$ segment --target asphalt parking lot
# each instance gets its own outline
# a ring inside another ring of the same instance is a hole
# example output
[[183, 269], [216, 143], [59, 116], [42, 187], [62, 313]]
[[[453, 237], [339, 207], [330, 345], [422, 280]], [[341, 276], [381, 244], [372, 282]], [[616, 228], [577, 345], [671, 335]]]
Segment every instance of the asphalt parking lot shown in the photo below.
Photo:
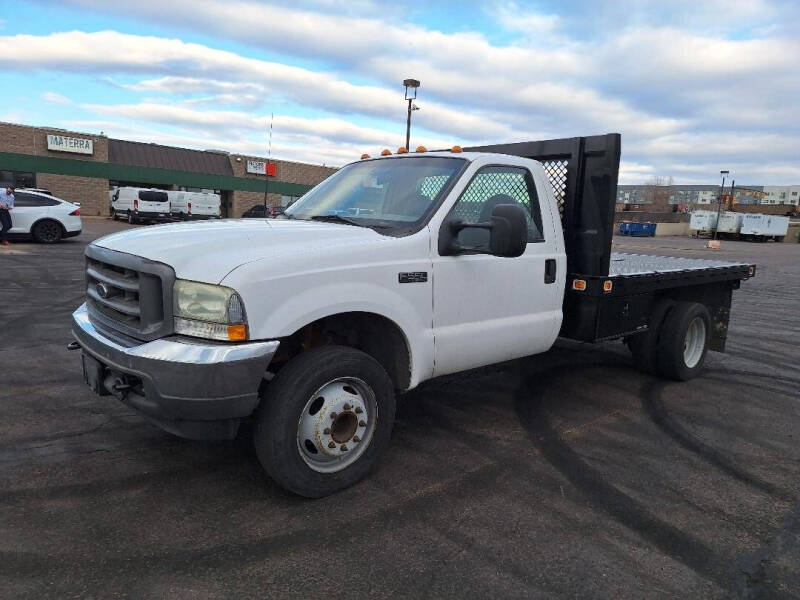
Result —
[[[4, 597], [409, 597], [535, 598], [540, 597], [692, 597], [715, 598], [800, 597], [800, 304], [800, 245], [727, 242], [713, 257], [757, 262], [759, 275], [735, 292], [727, 354], [711, 353], [704, 376], [687, 383], [666, 382], [636, 372], [622, 343], [594, 345], [561, 342], [548, 354], [430, 382], [402, 397], [391, 448], [371, 478], [333, 497], [310, 502], [282, 491], [263, 474], [246, 433], [230, 443], [203, 443], [180, 440], [156, 429], [114, 399], [95, 397], [83, 383], [78, 352], [67, 352], [70, 312], [83, 301], [83, 249], [90, 240], [127, 225], [85, 218], [83, 235], [52, 247], [18, 242], [0, 253], [0, 594]], [[707, 258], [702, 241], [682, 238], [615, 239], [617, 250]]]

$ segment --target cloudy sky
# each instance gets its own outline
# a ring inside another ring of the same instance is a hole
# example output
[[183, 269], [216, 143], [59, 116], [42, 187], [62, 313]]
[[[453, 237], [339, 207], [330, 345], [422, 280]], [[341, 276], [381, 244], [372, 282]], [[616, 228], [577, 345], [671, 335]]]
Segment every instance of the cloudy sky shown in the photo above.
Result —
[[800, 2], [771, 0], [551, 1], [484, 0], [383, 2], [376, 0], [126, 0], [122, 3], [97, 0], [20, 1], [0, 0], [0, 120], [104, 133], [112, 137], [264, 155], [270, 114], [274, 113], [273, 157], [338, 165], [387, 147], [395, 149], [404, 142], [405, 120], [402, 80], [410, 76], [422, 80], [412, 133], [412, 146], [442, 147], [619, 132], [623, 135], [622, 183], [641, 183], [654, 176], [671, 177], [678, 183], [716, 183], [719, 170], [727, 167], [742, 184], [800, 184]]

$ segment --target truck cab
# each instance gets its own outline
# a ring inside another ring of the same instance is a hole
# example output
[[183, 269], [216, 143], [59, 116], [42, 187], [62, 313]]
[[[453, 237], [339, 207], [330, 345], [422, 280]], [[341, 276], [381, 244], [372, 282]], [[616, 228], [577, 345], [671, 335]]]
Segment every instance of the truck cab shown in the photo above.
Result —
[[[307, 193], [277, 219], [187, 223], [112, 234], [87, 247], [87, 301], [73, 314], [73, 332], [81, 349], [85, 380], [97, 394], [115, 396], [167, 431], [199, 440], [235, 437], [242, 420], [253, 419], [255, 449], [264, 468], [279, 484], [301, 495], [316, 497], [332, 493], [363, 478], [388, 444], [394, 419], [395, 396], [430, 378], [548, 351], [559, 335], [586, 341], [629, 338], [634, 355], [664, 376], [685, 380], [699, 373], [707, 348], [723, 349], [731, 290], [749, 275], [748, 266], [661, 261], [650, 268], [637, 256], [610, 253], [620, 136], [613, 134], [526, 147], [484, 151], [406, 152], [352, 162]], [[585, 162], [572, 172], [556, 152], [563, 147]], [[690, 289], [681, 287], [681, 272], [692, 270]], [[664, 322], [675, 335], [657, 335]], [[586, 181], [571, 178], [576, 169]]]

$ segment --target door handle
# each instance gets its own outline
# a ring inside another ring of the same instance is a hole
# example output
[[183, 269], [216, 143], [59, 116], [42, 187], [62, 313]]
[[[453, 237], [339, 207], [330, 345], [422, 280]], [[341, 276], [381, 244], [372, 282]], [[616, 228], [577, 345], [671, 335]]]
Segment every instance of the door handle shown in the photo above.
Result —
[[545, 259], [544, 284], [553, 284], [556, 280], [556, 271], [557, 265], [555, 259]]

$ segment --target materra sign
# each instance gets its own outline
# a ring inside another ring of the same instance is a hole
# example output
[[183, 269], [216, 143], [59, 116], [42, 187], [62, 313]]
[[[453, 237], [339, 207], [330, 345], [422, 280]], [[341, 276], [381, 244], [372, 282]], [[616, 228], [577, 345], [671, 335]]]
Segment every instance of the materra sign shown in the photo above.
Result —
[[246, 171], [247, 173], [251, 173], [263, 175], [275, 176], [277, 171], [275, 163], [266, 163], [265, 161], [251, 160], [247, 160]]
[[48, 150], [66, 152], [77, 153], [93, 155], [93, 140], [84, 138], [77, 138], [59, 135], [47, 134], [47, 146]]

